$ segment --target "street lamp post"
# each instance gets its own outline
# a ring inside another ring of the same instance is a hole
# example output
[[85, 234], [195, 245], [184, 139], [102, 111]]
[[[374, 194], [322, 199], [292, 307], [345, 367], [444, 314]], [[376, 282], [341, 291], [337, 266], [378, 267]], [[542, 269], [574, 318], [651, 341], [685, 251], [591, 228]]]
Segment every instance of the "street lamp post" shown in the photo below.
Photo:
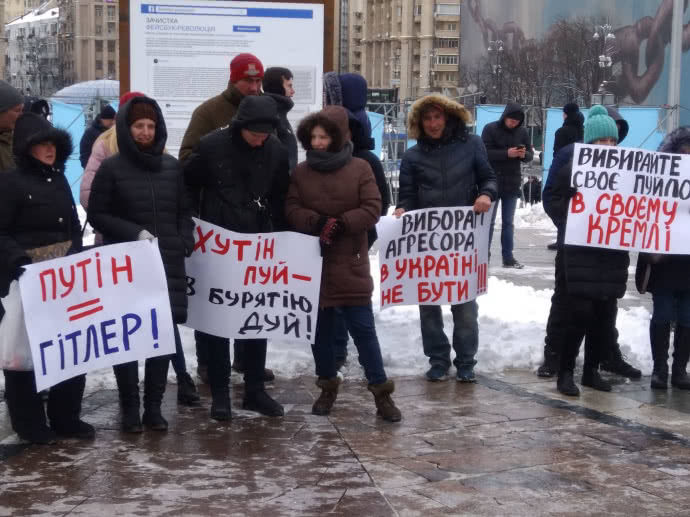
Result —
[[489, 58], [494, 79], [494, 91], [497, 92], [497, 96], [496, 100], [499, 104], [502, 100], [502, 57], [504, 49], [502, 40], [494, 40], [489, 41], [489, 45], [487, 50], [489, 54]]
[[612, 56], [613, 52], [613, 43], [617, 37], [613, 34], [613, 25], [607, 24], [595, 26], [593, 37], [594, 42], [602, 44], [597, 48], [598, 56], [598, 65], [600, 72], [601, 81], [599, 85], [597, 93], [592, 95], [592, 104], [615, 104], [615, 96], [607, 91], [611, 69], [613, 62]]
[[430, 92], [433, 90], [434, 84], [434, 77], [435, 73], [434, 68], [436, 53], [435, 49], [433, 48], [427, 51], [428, 67], [428, 88]]

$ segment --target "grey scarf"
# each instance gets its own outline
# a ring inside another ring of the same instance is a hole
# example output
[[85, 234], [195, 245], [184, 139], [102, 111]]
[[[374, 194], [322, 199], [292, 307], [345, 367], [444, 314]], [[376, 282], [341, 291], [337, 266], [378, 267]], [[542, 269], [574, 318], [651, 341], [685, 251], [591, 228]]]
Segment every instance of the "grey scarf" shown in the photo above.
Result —
[[351, 142], [347, 142], [343, 148], [337, 152], [333, 152], [313, 150], [307, 150], [307, 162], [310, 167], [320, 172], [326, 172], [338, 170], [346, 165], [351, 161], [353, 148]]

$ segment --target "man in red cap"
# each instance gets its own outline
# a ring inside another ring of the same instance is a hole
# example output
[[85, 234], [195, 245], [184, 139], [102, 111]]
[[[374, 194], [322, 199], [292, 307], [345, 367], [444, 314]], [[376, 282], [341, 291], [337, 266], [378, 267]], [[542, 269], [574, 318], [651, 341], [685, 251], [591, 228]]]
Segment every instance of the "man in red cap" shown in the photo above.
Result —
[[[257, 57], [249, 53], [240, 53], [233, 58], [230, 64], [230, 80], [227, 89], [220, 94], [205, 101], [195, 109], [182, 141], [179, 153], [180, 162], [184, 165], [201, 138], [217, 129], [228, 126], [235, 115], [242, 99], [247, 96], [260, 95], [264, 70], [262, 63]], [[203, 334], [195, 332], [197, 351], [198, 373], [203, 383], [208, 381], [207, 373], [208, 369], [207, 355], [208, 345]], [[239, 372], [244, 372], [243, 350], [241, 343], [234, 343], [233, 369]], [[273, 372], [269, 369], [265, 369], [264, 381], [271, 381], [275, 378]], [[193, 206], [199, 206], [201, 197], [199, 192], [193, 192]], [[200, 212], [200, 217], [204, 219], [204, 214]]]
[[205, 101], [194, 110], [189, 124], [182, 141], [179, 156], [180, 161], [184, 162], [189, 156], [195, 146], [203, 136], [219, 128], [227, 126], [233, 118], [242, 99], [247, 95], [260, 95], [264, 69], [262, 63], [257, 57], [249, 53], [241, 53], [234, 57], [230, 64], [230, 80], [227, 89], [220, 94]]

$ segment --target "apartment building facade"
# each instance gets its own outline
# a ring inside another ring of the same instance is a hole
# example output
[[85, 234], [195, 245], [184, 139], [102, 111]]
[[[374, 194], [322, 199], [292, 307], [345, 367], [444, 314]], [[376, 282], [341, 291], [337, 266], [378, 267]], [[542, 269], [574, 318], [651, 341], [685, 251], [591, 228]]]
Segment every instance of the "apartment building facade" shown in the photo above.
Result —
[[45, 96], [52, 93], [61, 87], [61, 79], [58, 56], [58, 10], [56, 0], [46, 3], [37, 9], [31, 10], [5, 25], [5, 35], [7, 42], [4, 77], [12, 85], [27, 95]]
[[119, 35], [118, 3], [114, 0], [58, 0], [60, 8], [59, 25], [59, 54], [65, 85], [91, 80], [106, 79], [119, 80]]
[[347, 27], [341, 22], [341, 31], [346, 30], [346, 38], [341, 33], [341, 68], [360, 73], [367, 78], [370, 88], [399, 88], [398, 98], [402, 100], [416, 98], [432, 91], [456, 93], [454, 89], [459, 84], [460, 42], [460, 14], [461, 0], [347, 0]]

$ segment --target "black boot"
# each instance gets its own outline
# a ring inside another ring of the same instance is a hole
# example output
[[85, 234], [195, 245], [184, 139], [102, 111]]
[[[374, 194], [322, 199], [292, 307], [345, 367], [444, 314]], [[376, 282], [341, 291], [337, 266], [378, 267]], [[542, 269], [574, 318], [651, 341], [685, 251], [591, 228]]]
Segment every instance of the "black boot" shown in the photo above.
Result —
[[690, 354], [690, 328], [681, 326], [676, 324], [674, 335], [674, 347], [672, 368], [671, 385], [674, 387], [685, 390], [690, 390], [690, 378], [686, 372], [686, 368]]
[[598, 369], [594, 368], [584, 368], [581, 382], [583, 386], [586, 386], [597, 390], [606, 392], [610, 392], [612, 388], [611, 384], [604, 380], [599, 373]]
[[538, 377], [545, 378], [551, 378], [557, 374], [560, 362], [560, 358], [558, 354], [552, 352], [548, 352], [545, 346], [544, 355], [544, 360], [542, 365], [538, 368], [537, 373]]
[[185, 372], [176, 378], [178, 383], [177, 399], [180, 404], [186, 405], [192, 407], [196, 407], [200, 406], [200, 397], [192, 379], [188, 372]]
[[600, 367], [603, 370], [631, 379], [641, 379], [641, 371], [626, 361], [620, 349], [620, 345], [616, 342], [614, 342], [610, 350], [606, 359], [601, 362]]
[[558, 375], [557, 384], [557, 390], [561, 393], [568, 396], [579, 396], [580, 392], [578, 388], [574, 382], [574, 375], [572, 370], [561, 370]]
[[33, 371], [16, 371], [4, 370], [5, 384], [5, 396], [12, 427], [21, 439], [36, 444], [51, 444], [56, 442], [57, 438], [54, 432], [47, 426], [45, 412], [41, 398], [36, 390]]
[[161, 411], [161, 406], [167, 382], [167, 376], [170, 359], [169, 355], [147, 359], [145, 365], [144, 394], [144, 412], [142, 418], [142, 423], [149, 429], [157, 431], [167, 431], [168, 427], [168, 423], [163, 417]]
[[245, 395], [242, 406], [243, 409], [257, 412], [263, 415], [271, 417], [280, 417], [284, 416], [284, 407], [268, 395], [265, 390], [261, 389], [261, 390], [245, 392]]
[[131, 362], [114, 366], [113, 369], [117, 383], [121, 408], [121, 427], [123, 432], [130, 433], [141, 433], [143, 430], [140, 414], [139, 382], [138, 373], [138, 366], [137, 362]]
[[208, 378], [211, 391], [212, 399], [210, 414], [210, 418], [220, 421], [227, 421], [231, 419], [231, 404], [229, 388], [230, 372], [230, 363], [229, 342], [227, 339], [217, 338], [217, 340], [208, 344]]
[[655, 323], [650, 320], [650, 340], [653, 362], [653, 370], [650, 385], [652, 389], [668, 389], [668, 352], [670, 344], [670, 323]]
[[80, 419], [81, 405], [85, 384], [85, 375], [80, 375], [64, 381], [50, 388], [47, 412], [50, 422], [51, 429], [59, 436], [67, 438], [73, 438], [89, 440], [95, 438], [95, 430], [93, 426]]

